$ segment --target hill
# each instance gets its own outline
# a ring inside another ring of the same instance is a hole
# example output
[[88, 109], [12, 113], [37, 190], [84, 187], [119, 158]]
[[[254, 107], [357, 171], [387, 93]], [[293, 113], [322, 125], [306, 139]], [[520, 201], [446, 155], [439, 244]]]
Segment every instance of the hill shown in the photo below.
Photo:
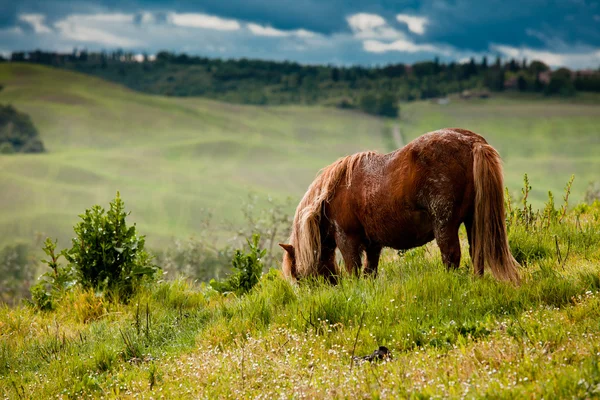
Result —
[[[265, 207], [268, 195], [280, 202], [289, 196], [292, 200], [286, 210], [291, 212], [318, 170], [343, 155], [364, 150], [390, 151], [396, 146], [391, 127], [394, 122], [355, 112], [317, 106], [242, 106], [195, 98], [174, 98], [140, 94], [115, 84], [82, 74], [31, 64], [6, 63], [0, 65], [0, 83], [6, 87], [0, 94], [0, 103], [10, 103], [31, 116], [48, 151], [44, 154], [0, 156], [0, 186], [4, 190], [0, 202], [0, 244], [19, 238], [30, 240], [37, 233], [57, 237], [66, 247], [77, 214], [94, 204], [105, 205], [120, 191], [141, 232], [147, 235], [150, 246], [159, 246], [172, 237], [185, 238], [198, 233], [210, 212], [221, 231], [210, 232], [222, 239], [235, 230], [242, 218], [241, 207], [251, 191], [262, 201], [257, 207]], [[531, 199], [535, 206], [542, 206], [550, 189], [559, 197], [571, 173], [576, 175], [572, 200], [580, 200], [588, 182], [600, 179], [600, 145], [598, 127], [599, 100], [596, 95], [579, 96], [566, 100], [533, 95], [498, 96], [483, 100], [463, 100], [455, 97], [445, 106], [427, 102], [402, 104], [400, 130], [405, 140], [442, 127], [459, 126], [481, 133], [499, 150], [505, 161], [505, 176], [511, 193], [518, 197], [524, 173], [528, 173], [534, 189]]]
[[119, 189], [142, 233], [147, 234], [150, 243], [156, 245], [171, 237], [186, 238], [199, 230], [209, 211], [213, 213], [217, 222], [227, 220], [234, 224], [240, 220], [242, 204], [253, 191], [265, 205], [268, 195], [281, 202], [289, 196], [300, 197], [319, 169], [343, 155], [366, 149], [384, 149], [381, 133], [385, 124], [381, 119], [350, 112], [321, 107], [260, 107], [231, 105], [202, 99], [167, 98], [136, 93], [117, 85], [85, 75], [41, 66], [9, 63], [0, 65], [0, 82], [5, 86], [0, 95], [0, 103], [10, 103], [31, 116], [48, 151], [42, 155], [22, 155], [0, 156], [0, 185], [3, 193], [0, 199], [0, 242], [20, 238], [30, 240], [37, 231], [58, 238], [66, 245], [77, 215], [93, 204], [107, 205]]
[[[434, 243], [399, 254], [385, 253], [378, 278], [342, 278], [337, 286], [314, 281], [291, 285], [276, 270], [264, 275], [248, 295], [222, 295], [208, 287], [180, 280], [143, 286], [127, 305], [77, 287], [66, 293], [52, 311], [37, 311], [34, 307], [0, 308], [0, 391], [5, 398], [316, 398], [417, 398], [532, 398], [597, 398], [600, 387], [600, 233], [598, 226], [600, 203], [583, 207], [559, 220], [557, 216], [524, 224], [517, 214], [510, 218], [509, 235], [512, 251], [523, 266], [519, 288], [487, 277], [472, 277], [464, 233], [461, 238], [464, 267], [456, 271], [446, 271]], [[393, 357], [371, 363], [351, 357], [371, 355], [378, 346], [386, 346]]]

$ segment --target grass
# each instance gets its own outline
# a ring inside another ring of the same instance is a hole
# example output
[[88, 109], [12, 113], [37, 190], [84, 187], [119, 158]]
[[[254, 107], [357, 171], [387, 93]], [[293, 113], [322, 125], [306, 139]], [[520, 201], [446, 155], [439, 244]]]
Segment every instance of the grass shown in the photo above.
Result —
[[[16, 239], [31, 241], [34, 236], [59, 238], [59, 246], [67, 246], [78, 214], [95, 204], [107, 205], [117, 191], [121, 192], [141, 232], [147, 234], [150, 247], [164, 247], [173, 238], [184, 239], [198, 232], [210, 213], [219, 227], [211, 233], [223, 242], [242, 221], [241, 205], [252, 191], [262, 200], [257, 206], [266, 208], [268, 195], [280, 202], [289, 196], [292, 200], [288, 208], [290, 214], [319, 169], [343, 155], [364, 150], [391, 151], [394, 142], [390, 137], [392, 122], [352, 112], [322, 107], [263, 107], [241, 106], [194, 98], [171, 98], [141, 94], [90, 76], [29, 64], [0, 64], [0, 81], [5, 88], [0, 94], [0, 102], [12, 104], [31, 115], [49, 152], [42, 155], [0, 156], [0, 246]], [[518, 193], [523, 174], [527, 172], [537, 187], [560, 193], [569, 176], [574, 173], [573, 200], [579, 201], [589, 181], [600, 179], [600, 145], [598, 127], [598, 96], [589, 96], [561, 101], [528, 96], [501, 96], [488, 100], [452, 101], [447, 107], [421, 102], [402, 105], [400, 127], [406, 140], [431, 130], [451, 126], [466, 127], [482, 134], [499, 149], [505, 160], [506, 182], [512, 193]], [[547, 192], [536, 190], [530, 195], [534, 205], [541, 206]]]
[[265, 206], [267, 196], [282, 201], [289, 196], [300, 197], [319, 169], [343, 155], [369, 148], [382, 149], [381, 131], [385, 121], [376, 118], [322, 107], [256, 107], [232, 105], [201, 99], [170, 98], [140, 94], [89, 76], [39, 66], [8, 63], [0, 65], [0, 81], [5, 86], [0, 95], [0, 102], [13, 104], [19, 109], [30, 114], [48, 150], [46, 155], [0, 156], [0, 185], [4, 191], [0, 201], [0, 245], [13, 238], [31, 239], [37, 232], [56, 237], [66, 246], [77, 214], [94, 204], [106, 205], [119, 189], [142, 233], [149, 235], [150, 245], [161, 245], [173, 238], [186, 238], [198, 231], [210, 210], [220, 226], [223, 220], [235, 225], [242, 219], [241, 206], [250, 191], [255, 193]]
[[560, 100], [531, 95], [498, 97], [485, 100], [463, 100], [452, 98], [450, 104], [445, 106], [429, 103], [407, 104], [401, 109], [405, 118], [401, 125], [405, 139], [411, 140], [425, 132], [444, 127], [463, 127], [483, 135], [500, 153], [504, 161], [505, 182], [513, 196], [519, 197], [523, 174], [527, 173], [534, 185], [531, 200], [535, 207], [540, 207], [547, 198], [547, 189], [556, 194], [563, 191], [564, 185], [574, 173], [576, 178], [573, 187], [573, 201], [581, 201], [589, 183], [600, 180], [600, 158], [599, 101], [597, 97], [584, 95], [568, 100]]
[[[61, 300], [53, 312], [39, 312], [27, 307], [0, 307], [0, 393], [7, 398], [136, 398], [140, 397], [199, 398], [299, 397], [304, 398], [427, 398], [431, 397], [558, 398], [595, 398], [600, 392], [600, 204], [569, 213], [563, 222], [552, 221], [551, 226], [512, 224], [509, 237], [513, 250], [529, 246], [522, 241], [526, 237], [549, 251], [522, 260], [522, 284], [518, 287], [496, 281], [489, 276], [474, 278], [467, 256], [460, 270], [447, 272], [441, 263], [439, 250], [433, 243], [401, 254], [386, 252], [377, 279], [343, 277], [336, 287], [315, 280], [291, 286], [274, 270], [265, 275], [247, 296], [224, 296], [207, 287], [182, 280], [163, 282], [143, 288], [129, 304], [115, 303], [92, 292], [74, 289]], [[367, 355], [382, 344], [389, 348], [394, 359], [375, 364], [352, 363], [351, 355]], [[468, 254], [464, 232], [460, 232], [463, 254]], [[561, 254], [554, 248], [556, 242], [563, 250]]]

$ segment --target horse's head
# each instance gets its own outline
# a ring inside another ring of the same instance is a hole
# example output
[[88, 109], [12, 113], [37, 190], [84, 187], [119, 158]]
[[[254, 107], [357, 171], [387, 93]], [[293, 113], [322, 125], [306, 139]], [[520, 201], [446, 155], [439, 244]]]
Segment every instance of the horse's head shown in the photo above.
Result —
[[285, 250], [282, 262], [282, 270], [285, 277], [289, 279], [296, 279], [296, 267], [295, 250], [292, 244], [287, 244], [279, 243], [280, 246]]

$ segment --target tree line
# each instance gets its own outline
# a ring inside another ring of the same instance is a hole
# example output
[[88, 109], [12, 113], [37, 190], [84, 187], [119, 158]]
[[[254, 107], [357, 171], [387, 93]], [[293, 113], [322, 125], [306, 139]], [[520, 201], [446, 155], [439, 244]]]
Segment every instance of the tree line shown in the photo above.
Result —
[[469, 89], [484, 89], [496, 92], [506, 91], [533, 92], [555, 95], [570, 96], [579, 91], [600, 92], [600, 70], [574, 71], [564, 68], [553, 71], [541, 61], [515, 60], [502, 61], [498, 56], [492, 63], [485, 56], [478, 62], [473, 58], [463, 63], [441, 63], [438, 58], [409, 65], [400, 63], [377, 67], [320, 65], [304, 65], [294, 62], [280, 62], [246, 59], [217, 59], [163, 51], [154, 56], [140, 55], [119, 50], [110, 52], [91, 52], [74, 50], [71, 54], [39, 51], [15, 52], [10, 56], [9, 61], [38, 63], [78, 71], [122, 84], [137, 91], [170, 96], [202, 96], [229, 102], [248, 104], [320, 104], [333, 105], [343, 108], [359, 108], [368, 113], [389, 116], [397, 116], [397, 102], [441, 97]]

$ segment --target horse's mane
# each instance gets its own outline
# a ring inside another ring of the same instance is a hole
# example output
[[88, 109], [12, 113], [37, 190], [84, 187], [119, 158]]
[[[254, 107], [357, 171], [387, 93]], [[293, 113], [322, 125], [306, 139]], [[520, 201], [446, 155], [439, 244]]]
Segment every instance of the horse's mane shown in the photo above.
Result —
[[290, 240], [295, 249], [296, 277], [310, 275], [316, 272], [321, 252], [320, 223], [323, 204], [331, 200], [337, 187], [344, 181], [347, 187], [352, 187], [352, 175], [360, 165], [378, 154], [374, 152], [363, 152], [341, 158], [332, 164], [322, 169], [305, 194], [298, 206], [295, 213]]

